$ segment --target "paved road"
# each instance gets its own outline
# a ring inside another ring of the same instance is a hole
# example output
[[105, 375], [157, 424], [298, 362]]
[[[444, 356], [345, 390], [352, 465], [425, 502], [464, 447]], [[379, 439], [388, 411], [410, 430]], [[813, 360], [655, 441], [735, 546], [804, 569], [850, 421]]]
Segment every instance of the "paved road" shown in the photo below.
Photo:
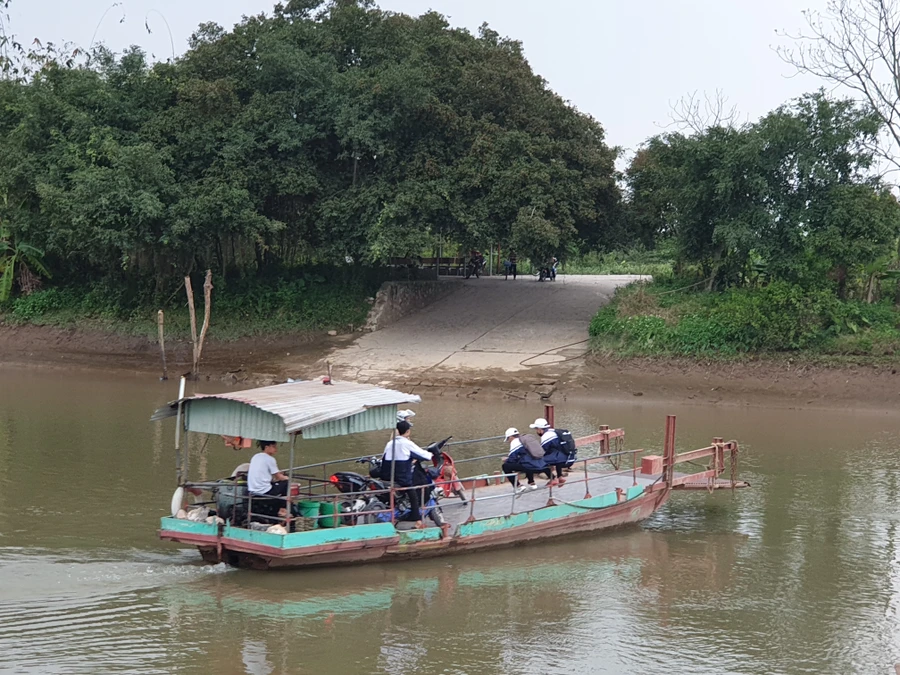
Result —
[[540, 282], [529, 276], [507, 281], [501, 277], [444, 281], [460, 285], [459, 290], [419, 312], [409, 316], [386, 328], [363, 336], [352, 344], [338, 349], [330, 356], [336, 367], [360, 377], [372, 376], [383, 373], [416, 371], [420, 373], [473, 370], [514, 372], [563, 362], [585, 352], [589, 323], [598, 308], [608, 301], [617, 287], [641, 278], [633, 275], [599, 276], [560, 275], [555, 282]]

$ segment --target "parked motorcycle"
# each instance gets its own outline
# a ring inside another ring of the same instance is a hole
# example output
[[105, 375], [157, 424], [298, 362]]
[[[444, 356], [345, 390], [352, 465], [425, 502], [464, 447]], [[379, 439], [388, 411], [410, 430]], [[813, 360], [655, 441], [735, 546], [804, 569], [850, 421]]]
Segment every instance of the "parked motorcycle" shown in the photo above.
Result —
[[[357, 493], [353, 502], [345, 502], [340, 506], [347, 522], [354, 524], [365, 522], [390, 522], [392, 516], [388, 513], [377, 513], [366, 517], [365, 512], [389, 510], [389, 497], [385, 492], [389, 487], [388, 483], [380, 479], [382, 458], [378, 456], [358, 459], [357, 463], [369, 464], [369, 476], [349, 471], [336, 472], [328, 479], [342, 493]], [[433, 454], [434, 467], [423, 467], [420, 460], [413, 458], [413, 485], [423, 493], [420, 515], [431, 519], [438, 527], [446, 522], [438, 502], [444, 495], [443, 485], [438, 485], [436, 481], [444, 476], [447, 455], [441, 449], [451, 436], [441, 441], [430, 444], [426, 449]], [[394, 521], [410, 520], [411, 506], [406, 490], [396, 492], [394, 514]], [[441, 481], [449, 486], [459, 485], [459, 493], [452, 487], [453, 494], [462, 494], [454, 468], [450, 473], [451, 481]], [[378, 491], [368, 498], [364, 493]]]
[[559, 263], [554, 257], [551, 262], [539, 268], [538, 275], [541, 282], [545, 280], [555, 281]]
[[485, 267], [485, 260], [483, 256], [479, 255], [470, 259], [466, 268], [465, 278], [468, 279], [474, 274], [479, 279]]

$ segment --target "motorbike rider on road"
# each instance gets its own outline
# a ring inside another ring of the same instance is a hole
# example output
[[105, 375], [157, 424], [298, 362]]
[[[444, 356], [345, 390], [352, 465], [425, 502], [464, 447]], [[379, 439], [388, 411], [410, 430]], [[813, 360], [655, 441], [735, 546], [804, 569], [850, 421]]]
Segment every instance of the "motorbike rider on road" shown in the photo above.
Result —
[[416, 523], [418, 527], [422, 527], [420, 508], [421, 503], [420, 490], [413, 489], [412, 462], [414, 457], [419, 459], [431, 461], [433, 457], [431, 453], [421, 448], [410, 439], [411, 425], [408, 421], [404, 420], [397, 423], [396, 427], [397, 435], [386, 443], [380, 471], [381, 480], [389, 481], [393, 478], [395, 484], [406, 489], [410, 499], [411, 512], [410, 516]]

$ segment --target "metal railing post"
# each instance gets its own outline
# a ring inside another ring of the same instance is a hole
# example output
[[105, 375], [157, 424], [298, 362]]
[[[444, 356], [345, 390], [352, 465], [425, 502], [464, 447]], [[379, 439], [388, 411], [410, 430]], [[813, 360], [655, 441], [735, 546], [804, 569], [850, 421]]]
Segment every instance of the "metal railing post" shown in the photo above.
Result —
[[474, 522], [474, 510], [476, 498], [476, 492], [478, 479], [477, 477], [472, 480], [472, 491], [470, 499], [470, 513], [468, 518], [466, 522]]
[[285, 528], [289, 534], [291, 530], [292, 516], [292, 483], [295, 449], [296, 434], [291, 434], [290, 457], [290, 468], [288, 470], [288, 481], [285, 499], [286, 511]]
[[584, 470], [585, 482], [585, 499], [588, 499], [592, 497], [589, 486], [587, 459], [582, 460]]
[[186, 384], [186, 379], [183, 375], [180, 380], [178, 399], [178, 404], [176, 420], [175, 441], [176, 469], [177, 485], [181, 486], [183, 482], [187, 480], [184, 469], [184, 463], [182, 455], [180, 442], [183, 420], [182, 416], [183, 406], [183, 402]]
[[632, 451], [632, 460], [633, 468], [632, 466], [633, 478], [633, 486], [637, 485], [636, 475], [637, 477], [637, 456], [638, 450]]

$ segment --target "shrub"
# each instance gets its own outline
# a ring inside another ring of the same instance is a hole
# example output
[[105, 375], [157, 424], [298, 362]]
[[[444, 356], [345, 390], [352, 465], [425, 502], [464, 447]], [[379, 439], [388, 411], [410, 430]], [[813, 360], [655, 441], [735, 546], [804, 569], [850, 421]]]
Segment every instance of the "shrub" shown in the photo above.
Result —
[[832, 353], [890, 354], [900, 351], [900, 312], [888, 303], [868, 305], [858, 302], [842, 302], [828, 290], [807, 289], [784, 282], [776, 282], [761, 288], [734, 289], [721, 294], [685, 290], [685, 283], [675, 293], [670, 282], [654, 283], [639, 290], [632, 288], [620, 289], [612, 303], [598, 312], [590, 325], [590, 334], [597, 344], [613, 345], [624, 353], [661, 353], [685, 355], [730, 355], [754, 352], [779, 352], [809, 349], [818, 349]]
[[[212, 323], [213, 334], [223, 339], [277, 332], [316, 330], [363, 325], [369, 308], [366, 298], [374, 294], [381, 281], [378, 275], [365, 270], [356, 279], [342, 271], [329, 280], [321, 273], [299, 274], [291, 269], [278, 276], [262, 278], [214, 279]], [[51, 288], [12, 300], [3, 307], [7, 321], [46, 324], [67, 324], [72, 322], [98, 321], [105, 327], [154, 336], [157, 310], [165, 309], [167, 333], [174, 335], [187, 335], [190, 329], [183, 289], [178, 289], [168, 297], [169, 307], [154, 301], [150, 294], [111, 283], [100, 282], [88, 285]], [[202, 317], [203, 303], [202, 290], [195, 284], [195, 302]]]

